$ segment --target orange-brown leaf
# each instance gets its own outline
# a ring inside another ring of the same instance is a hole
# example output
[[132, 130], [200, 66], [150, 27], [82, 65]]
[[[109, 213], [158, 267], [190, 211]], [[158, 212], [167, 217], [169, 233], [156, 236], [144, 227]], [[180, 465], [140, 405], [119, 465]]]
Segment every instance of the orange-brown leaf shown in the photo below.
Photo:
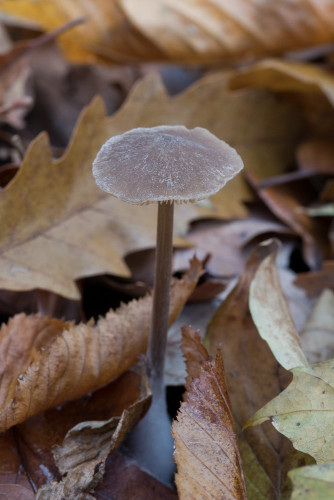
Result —
[[2, 0], [1, 7], [7, 12], [38, 21], [44, 28], [51, 29], [71, 19], [82, 17], [86, 18], [86, 24], [62, 37], [62, 45], [69, 57], [75, 61], [95, 62], [99, 60], [107, 60], [118, 63], [153, 60], [158, 60], [196, 63], [203, 62], [207, 63], [252, 56], [274, 55], [290, 50], [322, 44], [334, 40], [331, 25], [333, 21], [333, 11], [331, 2], [308, 2], [304, 0], [296, 0], [292, 2], [275, 2], [264, 0], [259, 3], [254, 2], [219, 0], [208, 2], [204, 0], [154, 0], [87, 0], [80, 2], [73, 0]]
[[[139, 355], [145, 352], [148, 338], [152, 301], [152, 296], [141, 299], [122, 306], [116, 311], [111, 311], [94, 325], [92, 323], [75, 325], [67, 323], [63, 329], [63, 323], [51, 320], [45, 335], [41, 327], [48, 324], [48, 320], [43, 320], [37, 315], [30, 317], [22, 315], [15, 316], [0, 332], [0, 350], [4, 348], [2, 356], [5, 361], [3, 370], [6, 374], [4, 386], [0, 385], [0, 397], [3, 404], [0, 416], [0, 433], [49, 407], [71, 399], [77, 398], [106, 384], [135, 364]], [[170, 322], [174, 321], [194, 288], [201, 273], [201, 266], [198, 260], [193, 260], [191, 268], [182, 279], [174, 282], [171, 293]], [[23, 351], [25, 347], [33, 352], [26, 354], [24, 362], [19, 366], [20, 376], [15, 365], [18, 357], [16, 351], [18, 343]], [[26, 321], [32, 331], [28, 338], [28, 345], [24, 344], [25, 340], [22, 333]], [[44, 348], [42, 340], [44, 334], [46, 340]], [[11, 356], [5, 357], [4, 352], [10, 352]], [[51, 341], [53, 334], [55, 338]]]
[[192, 327], [184, 325], [181, 329], [182, 333], [182, 341], [181, 348], [185, 359], [188, 376], [186, 382], [186, 386], [188, 390], [190, 387], [191, 381], [195, 378], [199, 377], [200, 372], [203, 365], [206, 361], [209, 361], [209, 357], [207, 352], [205, 348], [201, 343], [200, 331], [194, 331]]
[[[175, 439], [175, 450], [174, 454], [178, 469], [176, 476], [176, 482], [180, 499], [224, 499], [228, 500], [247, 499], [246, 494], [241, 461], [237, 445], [237, 437], [227, 389], [221, 353], [218, 353], [214, 361], [205, 361], [200, 370], [199, 377], [193, 380], [186, 395], [186, 401], [182, 403], [177, 419], [173, 424], [173, 435]], [[190, 358], [195, 357], [193, 352], [196, 345], [199, 352], [199, 359], [203, 358], [203, 348], [200, 343], [200, 338], [195, 335], [190, 341], [190, 328], [183, 340], [193, 345], [186, 351], [190, 353]]]

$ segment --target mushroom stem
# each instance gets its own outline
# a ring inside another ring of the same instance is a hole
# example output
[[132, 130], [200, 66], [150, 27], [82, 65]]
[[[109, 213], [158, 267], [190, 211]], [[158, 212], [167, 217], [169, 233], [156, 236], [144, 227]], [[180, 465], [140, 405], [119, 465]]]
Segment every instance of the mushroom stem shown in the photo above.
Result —
[[163, 393], [164, 364], [169, 318], [170, 286], [172, 266], [173, 234], [173, 218], [174, 206], [173, 202], [167, 203], [159, 202], [158, 207], [157, 240], [156, 250], [155, 277], [153, 301], [153, 306], [150, 335], [147, 356], [147, 363], [148, 373], [154, 395], [160, 397]]

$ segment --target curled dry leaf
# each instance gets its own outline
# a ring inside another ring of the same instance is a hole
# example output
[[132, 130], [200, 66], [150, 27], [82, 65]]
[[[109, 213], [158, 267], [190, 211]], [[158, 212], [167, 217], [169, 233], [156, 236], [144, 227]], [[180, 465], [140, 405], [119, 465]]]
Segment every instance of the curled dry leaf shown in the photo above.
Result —
[[306, 365], [307, 361], [301, 347], [299, 336], [294, 324], [288, 305], [281, 288], [278, 271], [275, 264], [276, 259], [279, 246], [276, 242], [276, 247], [271, 254], [262, 261], [258, 268], [250, 287], [250, 292], [249, 305], [253, 320], [261, 337], [268, 343], [270, 348], [278, 362], [287, 370], [297, 366]]
[[[139, 355], [146, 351], [152, 304], [152, 296], [147, 297], [121, 306], [116, 312], [111, 311], [94, 325], [90, 323], [77, 325], [57, 323], [58, 333], [52, 342], [44, 348], [37, 340], [34, 345], [34, 334], [38, 340], [41, 336], [41, 327], [44, 323], [37, 315], [27, 320], [32, 330], [34, 319], [36, 329], [30, 334], [29, 343], [33, 350], [33, 354], [26, 357], [25, 363], [20, 367], [20, 373], [18, 377], [16, 368], [12, 361], [17, 358], [15, 351], [18, 336], [23, 350], [21, 329], [26, 319], [25, 315], [18, 315], [11, 319], [8, 326], [4, 326], [0, 335], [2, 339], [1, 348], [13, 354], [5, 360], [4, 371], [6, 373], [4, 389], [0, 385], [0, 396], [3, 404], [0, 416], [0, 428], [1, 432], [50, 407], [71, 399], [77, 398], [102, 386], [125, 371], [137, 362]], [[171, 293], [170, 324], [174, 321], [192, 292], [201, 273], [201, 264], [194, 259], [188, 273], [181, 279], [174, 282]]]
[[253, 413], [255, 408], [259, 408], [279, 394], [289, 381], [289, 374], [278, 364], [266, 342], [259, 335], [249, 312], [249, 288], [260, 263], [275, 250], [276, 245], [273, 239], [259, 245], [254, 249], [236, 286], [222, 303], [209, 323], [205, 339], [205, 343], [210, 353], [214, 353], [217, 347], [221, 347], [233, 413], [239, 435], [239, 446], [247, 488], [247, 495], [250, 500], [276, 500], [286, 488], [286, 474], [294, 452], [290, 442], [279, 434], [270, 424], [264, 426], [248, 429], [241, 434], [241, 430], [247, 420]]
[[63, 477], [60, 482], [53, 481], [39, 489], [36, 498], [39, 500], [60, 500], [64, 497], [68, 500], [86, 500], [95, 497], [89, 494], [94, 491], [97, 485], [102, 481], [105, 470], [105, 463], [108, 456], [112, 451], [116, 450], [132, 427], [143, 415], [147, 411], [152, 395], [147, 378], [143, 374], [141, 392], [137, 401], [122, 412], [121, 416], [112, 418], [105, 421], [90, 421], [82, 422], [68, 431], [62, 445], [53, 447], [53, 455], [57, 466]]
[[141, 376], [133, 371], [127, 371], [112, 382], [95, 391], [75, 400], [53, 407], [38, 415], [27, 420], [4, 433], [0, 434], [0, 471], [2, 483], [19, 484], [33, 490], [31, 484], [35, 485], [37, 489], [53, 480], [60, 481], [61, 477], [55, 464], [51, 451], [54, 445], [61, 445], [68, 431], [83, 420], [90, 421], [104, 421], [114, 417], [118, 417], [126, 410], [133, 406], [140, 398], [141, 384]]
[[315, 465], [298, 468], [289, 472], [289, 476], [293, 484], [293, 492], [290, 500], [320, 500], [334, 498], [334, 463], [329, 463], [327, 464]]
[[295, 448], [314, 457], [318, 464], [334, 461], [334, 360], [324, 362], [292, 369], [293, 379], [290, 385], [278, 396], [254, 414], [247, 423], [246, 427], [270, 420], [274, 427], [291, 440]]
[[[177, 465], [176, 483], [180, 499], [219, 499], [223, 498], [227, 500], [246, 499], [246, 494], [241, 462], [237, 444], [237, 437], [227, 390], [222, 358], [220, 353], [217, 354], [215, 360], [211, 362], [206, 359], [208, 357], [200, 343], [200, 337], [194, 332], [193, 338], [190, 337], [190, 328], [184, 330], [183, 340], [186, 346], [184, 352], [191, 368], [189, 375], [199, 372], [197, 377], [189, 384], [186, 395], [186, 401], [182, 403], [176, 419], [173, 424], [172, 433], [175, 440], [175, 450], [174, 455]], [[193, 363], [194, 357], [204, 363], [199, 370]]]
[[334, 75], [322, 69], [315, 65], [298, 63], [275, 59], [263, 61], [240, 73], [232, 76], [230, 82], [231, 89], [238, 89], [249, 86], [261, 87], [275, 91], [318, 92], [322, 92], [327, 98], [331, 105], [334, 105]]
[[290, 50], [331, 42], [333, 38], [332, 28], [333, 14], [330, 2], [308, 2], [301, 0], [286, 4], [276, 3], [266, 0], [259, 3], [246, 3], [239, 0], [232, 2], [225, 0], [219, 0], [212, 2], [193, 0], [157, 0], [153, 3], [148, 0], [114, 0], [107, 2], [103, 0], [87, 0], [79, 4], [74, 0], [43, 0], [43, 7], [39, 7], [39, 2], [23, 0], [2, 0], [1, 5], [6, 12], [37, 20], [47, 29], [54, 27], [70, 18], [83, 17], [87, 19], [86, 25], [63, 37], [62, 44], [68, 56], [75, 60], [90, 62], [103, 59], [118, 63], [153, 60], [173, 61], [189, 63], [202, 63], [219, 62], [223, 59], [230, 59], [277, 54]]

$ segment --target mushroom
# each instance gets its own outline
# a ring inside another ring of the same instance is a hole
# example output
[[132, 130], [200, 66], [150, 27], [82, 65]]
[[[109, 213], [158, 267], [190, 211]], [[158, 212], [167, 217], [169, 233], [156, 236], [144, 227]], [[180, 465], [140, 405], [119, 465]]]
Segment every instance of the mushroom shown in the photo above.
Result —
[[157, 126], [150, 128], [136, 128], [117, 136], [110, 138], [102, 147], [93, 163], [93, 172], [97, 185], [103, 190], [129, 203], [144, 204], [158, 201], [158, 215], [155, 278], [151, 327], [147, 355], [147, 369], [153, 392], [153, 401], [161, 398], [164, 390], [163, 380], [165, 351], [168, 326], [169, 300], [172, 260], [173, 216], [174, 202], [179, 203], [200, 200], [208, 197], [218, 191], [243, 168], [242, 160], [234, 149], [205, 129], [198, 127], [190, 130], [183, 126]]

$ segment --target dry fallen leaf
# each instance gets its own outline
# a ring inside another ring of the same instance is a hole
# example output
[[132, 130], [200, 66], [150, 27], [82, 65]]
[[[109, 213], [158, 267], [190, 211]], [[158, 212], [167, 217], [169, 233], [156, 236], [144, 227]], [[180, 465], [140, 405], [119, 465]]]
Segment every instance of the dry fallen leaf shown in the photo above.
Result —
[[295, 469], [289, 472], [289, 476], [293, 484], [293, 490], [291, 500], [321, 500], [334, 498], [334, 464], [332, 463], [308, 466]]
[[329, 260], [323, 262], [322, 269], [316, 271], [301, 273], [296, 277], [295, 282], [296, 286], [304, 289], [309, 297], [319, 297], [323, 290], [327, 288], [334, 290], [334, 265], [333, 261]]
[[248, 244], [253, 242], [255, 238], [271, 234], [295, 237], [292, 230], [272, 217], [270, 213], [263, 210], [258, 212], [252, 207], [251, 214], [245, 219], [236, 219], [228, 221], [199, 221], [192, 225], [187, 235], [187, 240], [195, 245], [195, 249], [182, 249], [177, 252], [174, 258], [176, 267], [183, 268], [182, 264], [187, 262], [187, 259], [194, 254], [200, 257], [210, 254], [210, 258], [206, 266], [211, 273], [225, 276], [238, 275], [245, 264], [247, 260], [249, 252]]
[[261, 87], [275, 91], [310, 92], [322, 92], [327, 98], [331, 105], [334, 105], [334, 74], [326, 71], [315, 65], [298, 63], [275, 59], [269, 59], [256, 64], [249, 69], [242, 71], [238, 74], [232, 76], [230, 82], [231, 88], [237, 89], [249, 86]]
[[326, 231], [327, 226], [316, 221], [309, 216], [303, 211], [303, 207], [308, 203], [313, 195], [307, 185], [300, 184], [298, 187], [289, 183], [268, 187], [261, 185], [261, 180], [249, 173], [247, 177], [259, 196], [272, 212], [275, 215], [303, 239], [303, 252], [305, 260], [312, 269], [317, 269], [328, 252], [328, 245]]
[[288, 305], [281, 288], [278, 271], [275, 264], [277, 254], [279, 247], [276, 241], [276, 247], [271, 254], [260, 263], [250, 287], [250, 293], [249, 304], [251, 315], [260, 335], [268, 344], [277, 361], [287, 370], [297, 366], [306, 365], [307, 361], [301, 347], [300, 339], [289, 310]]
[[105, 470], [105, 463], [109, 454], [117, 449], [128, 432], [130, 432], [133, 426], [146, 412], [150, 403], [152, 394], [147, 378], [143, 375], [141, 390], [137, 401], [123, 411], [121, 415], [102, 421], [83, 421], [68, 431], [61, 446], [55, 445], [52, 450], [55, 462], [62, 475], [60, 483], [53, 481], [39, 489], [35, 498], [41, 500], [61, 500], [65, 498], [69, 500], [84, 500], [96, 498], [90, 495], [102, 481]]
[[0, 500], [34, 500], [35, 496], [33, 492], [25, 487], [17, 484], [0, 484]]
[[239, 448], [243, 464], [248, 496], [249, 500], [260, 500], [277, 499], [286, 488], [286, 477], [290, 462], [295, 456], [290, 442], [282, 436], [269, 424], [264, 427], [250, 428], [241, 434], [242, 428], [255, 409], [259, 408], [278, 394], [287, 385], [289, 378], [288, 372], [281, 368], [272, 354], [267, 343], [261, 339], [252, 320], [249, 309], [249, 287], [259, 265], [276, 247], [271, 239], [271, 243], [266, 242], [258, 246], [253, 250], [245, 269], [241, 275], [237, 284], [220, 306], [208, 325], [205, 341], [210, 353], [214, 353], [218, 345], [222, 350], [226, 376], [233, 413], [239, 435]]
[[274, 427], [291, 440], [295, 448], [314, 457], [318, 464], [334, 461], [334, 435], [333, 428], [334, 406], [334, 359], [324, 362], [292, 369], [293, 379], [289, 386], [278, 396], [254, 414], [245, 426], [255, 425], [270, 420]]
[[[29, 317], [18, 315], [10, 320], [8, 326], [4, 326], [1, 333], [3, 353], [8, 352], [12, 355], [7, 357], [3, 369], [5, 374], [4, 387], [0, 386], [0, 393], [2, 410], [0, 414], [0, 428], [1, 432], [50, 407], [71, 399], [77, 398], [100, 387], [109, 382], [136, 363], [139, 355], [145, 352], [149, 332], [152, 297], [149, 296], [122, 306], [115, 312], [111, 311], [94, 325], [92, 323], [75, 325], [68, 322], [64, 328], [62, 322], [54, 324], [57, 331], [53, 342], [42, 346], [39, 339], [43, 334], [45, 323], [38, 315]], [[171, 294], [170, 323], [175, 320], [194, 288], [201, 273], [201, 267], [199, 261], [194, 260], [189, 271], [182, 279], [174, 282]], [[16, 342], [24, 351], [24, 340], [20, 332], [26, 321], [33, 331], [29, 336], [27, 349], [32, 349], [31, 354], [27, 354], [23, 363], [17, 365]]]
[[[175, 479], [180, 499], [219, 499], [223, 498], [227, 500], [246, 499], [246, 494], [241, 462], [237, 444], [237, 437], [227, 390], [222, 358], [219, 352], [213, 362], [207, 360], [207, 354], [201, 345], [199, 334], [191, 337], [187, 328], [183, 337], [185, 344], [184, 354], [189, 362], [190, 368], [189, 376], [198, 370], [200, 374], [189, 383], [185, 397], [172, 428], [172, 433], [175, 440], [175, 450], [174, 455], [177, 466], [177, 473]], [[203, 362], [200, 369], [193, 366], [194, 356]]]
[[[179, 123], [189, 127], [202, 126], [235, 147], [243, 158], [247, 170], [263, 177], [282, 173], [292, 160], [302, 125], [301, 117], [296, 116], [293, 105], [282, 102], [262, 91], [247, 91], [234, 94], [226, 90], [226, 74], [219, 73], [205, 78], [182, 94], [172, 98], [168, 97], [159, 77], [151, 75], [136, 85], [121, 109], [111, 117], [106, 117], [101, 101], [97, 99], [83, 112], [67, 150], [59, 160], [53, 162], [46, 134], [42, 134], [31, 143], [18, 174], [0, 194], [0, 210], [9, 215], [0, 222], [0, 287], [13, 290], [46, 289], [70, 298], [79, 299], [79, 292], [73, 281], [81, 277], [104, 273], [124, 276], [129, 273], [122, 256], [132, 251], [155, 246], [156, 208], [154, 204], [140, 207], [125, 203], [96, 188], [91, 171], [91, 164], [102, 143], [111, 136], [122, 133], [132, 127]], [[201, 217], [229, 218], [245, 216], [247, 212], [242, 201], [253, 198], [243, 178], [239, 175], [207, 203], [178, 205], [175, 218], [177, 235], [184, 235], [189, 221]], [[224, 114], [217, 113], [218, 108], [224, 109]], [[176, 238], [175, 243], [185, 242]], [[254, 127], [254, 114], [257, 118]]]
[[33, 100], [32, 96], [27, 92], [27, 81], [30, 74], [29, 59], [32, 53], [51, 41], [77, 23], [77, 22], [66, 25], [47, 34], [42, 35], [35, 39], [18, 42], [9, 50], [4, 52], [1, 46], [0, 59], [0, 74], [1, 78], [0, 89], [0, 123], [6, 123], [15, 128], [20, 129], [24, 127], [24, 116], [31, 107]]
[[113, 62], [130, 62], [146, 60], [157, 60], [198, 63], [203, 62], [208, 63], [219, 62], [223, 59], [230, 59], [259, 56], [282, 53], [286, 51], [325, 43], [333, 40], [333, 32], [331, 26], [333, 15], [331, 3], [306, 2], [305, 0], [297, 0], [290, 4], [273, 3], [269, 0], [258, 3], [245, 3], [240, 0], [236, 0], [232, 3], [225, 0], [210, 2], [191, 0], [184, 0], [180, 3], [175, 0], [157, 0], [153, 3], [148, 0], [114, 0], [107, 2], [103, 0], [88, 0], [79, 4], [74, 0], [43, 0], [43, 3], [23, 0], [2, 0], [1, 7], [4, 11], [38, 21], [44, 27], [49, 29], [76, 17], [83, 17], [87, 19], [86, 25], [63, 37], [62, 44], [68, 56], [75, 60], [94, 61], [101, 59], [109, 60]]
[[97, 488], [95, 492], [96, 500], [133, 500], [134, 492], [136, 500], [155, 500], [158, 498], [165, 500], [177, 500], [177, 495], [175, 491], [167, 487], [152, 476], [141, 469], [138, 466], [133, 460], [116, 452], [111, 455], [107, 460], [105, 477], [102, 485]]
[[[61, 445], [69, 429], [78, 424], [84, 419], [90, 421], [104, 421], [113, 417], [119, 417], [124, 411], [134, 405], [140, 399], [141, 383], [140, 375], [132, 371], [128, 371], [111, 383], [96, 391], [81, 398], [49, 409], [0, 435], [0, 471], [2, 483], [11, 484], [18, 484], [36, 492], [38, 488], [53, 480], [60, 481], [61, 477], [54, 463], [51, 450], [54, 445]], [[122, 489], [120, 477], [124, 477], [125, 471], [121, 475], [119, 469], [122, 465], [130, 467], [127, 474], [133, 473], [133, 478], [127, 477], [129, 487], [132, 486], [132, 491], [140, 487], [141, 494], [150, 494], [151, 489], [156, 487], [160, 490], [171, 493], [171, 498], [174, 498], [172, 491], [152, 479], [126, 459], [119, 459], [112, 453], [108, 458], [106, 466], [106, 472], [98, 489], [101, 494], [101, 498], [118, 498], [114, 490], [118, 491]], [[115, 484], [115, 474], [120, 474]], [[127, 485], [122, 485], [125, 492]], [[113, 474], [110, 478], [107, 474]]]
[[331, 290], [325, 289], [320, 296], [315, 305], [309, 317], [300, 334], [300, 337], [303, 350], [309, 362], [314, 363], [334, 358], [334, 294]]

